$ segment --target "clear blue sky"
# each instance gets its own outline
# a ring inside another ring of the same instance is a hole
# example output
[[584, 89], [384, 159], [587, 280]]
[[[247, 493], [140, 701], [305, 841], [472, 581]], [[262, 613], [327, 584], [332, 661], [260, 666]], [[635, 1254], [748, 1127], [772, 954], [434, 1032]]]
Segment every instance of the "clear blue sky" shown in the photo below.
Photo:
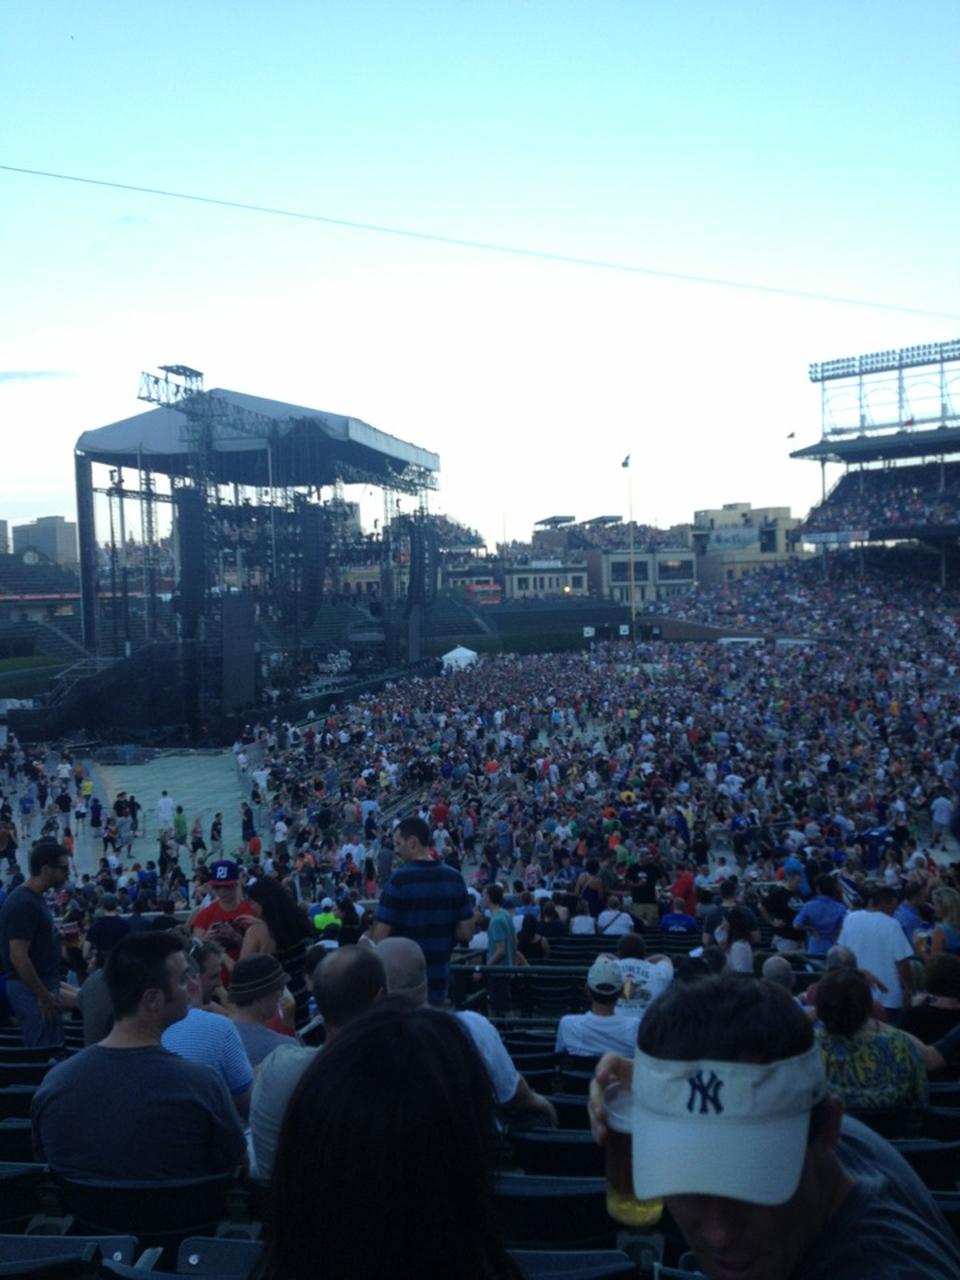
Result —
[[819, 469], [787, 459], [790, 449], [819, 437], [818, 396], [807, 380], [808, 361], [960, 336], [960, 272], [956, 251], [959, 5], [952, 0], [888, 3], [683, 2], [503, 3], [180, 2], [0, 0], [0, 163], [195, 193], [477, 240], [956, 314], [956, 320], [829, 304], [506, 256], [0, 172], [0, 413], [5, 428], [0, 518], [72, 511], [72, 446], [79, 432], [135, 413], [138, 370], [174, 361], [204, 369], [208, 383], [351, 414], [441, 453], [443, 487], [434, 505], [496, 537], [526, 535], [534, 519], [558, 511], [584, 517], [627, 509], [622, 455], [632, 453], [635, 514], [662, 524], [690, 518], [693, 509], [736, 500], [806, 509], [819, 493]]

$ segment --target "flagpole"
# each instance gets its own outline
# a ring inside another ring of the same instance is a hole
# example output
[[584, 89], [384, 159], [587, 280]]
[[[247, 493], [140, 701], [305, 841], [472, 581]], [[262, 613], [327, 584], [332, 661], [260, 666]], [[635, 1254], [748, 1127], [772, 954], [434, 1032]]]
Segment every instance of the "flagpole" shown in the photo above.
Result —
[[631, 641], [635, 643], [636, 639], [636, 591], [635, 568], [635, 534], [632, 499], [632, 491], [631, 456], [629, 453], [622, 464], [628, 472], [629, 549], [630, 605], [630, 631]]

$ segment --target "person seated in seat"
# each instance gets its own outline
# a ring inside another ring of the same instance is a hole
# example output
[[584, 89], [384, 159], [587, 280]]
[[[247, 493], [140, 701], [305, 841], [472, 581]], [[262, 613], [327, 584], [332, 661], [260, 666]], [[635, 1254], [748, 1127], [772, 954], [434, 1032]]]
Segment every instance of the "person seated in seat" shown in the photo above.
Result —
[[[489, 1072], [501, 1117], [508, 1122], [555, 1127], [557, 1123], [556, 1113], [550, 1101], [532, 1089], [513, 1063], [496, 1027], [484, 1015], [463, 1009], [452, 1014], [468, 1031]], [[419, 945], [411, 939], [387, 938], [378, 945], [377, 953], [383, 964], [388, 994], [407, 1000], [413, 1008], [423, 1007], [427, 1001], [427, 973], [425, 956]]]
[[554, 1051], [584, 1057], [595, 1057], [599, 1054], [611, 1051], [631, 1055], [636, 1042], [639, 1020], [638, 1016], [618, 1012], [617, 1003], [624, 991], [624, 980], [620, 965], [615, 955], [603, 954], [595, 960], [588, 971], [586, 988], [591, 1010], [581, 1014], [568, 1014], [559, 1020]]
[[38, 1089], [31, 1108], [35, 1153], [57, 1173], [74, 1180], [151, 1181], [197, 1177], [228, 1171], [243, 1161], [245, 1145], [239, 1118], [222, 1078], [209, 1067], [186, 1061], [161, 1046], [163, 1030], [185, 1017], [187, 1010], [187, 961], [180, 939], [162, 931], [131, 934], [112, 949], [103, 974], [113, 1007], [114, 1025], [107, 1038], [52, 1068]]
[[232, 970], [229, 988], [229, 998], [233, 1007], [231, 1017], [252, 1067], [257, 1068], [266, 1056], [290, 1038], [268, 1027], [277, 1014], [288, 976], [274, 955], [258, 954], [239, 960]]
[[931, 1044], [940, 1039], [960, 1024], [960, 957], [947, 954], [940, 954], [929, 957], [925, 967], [925, 995], [919, 998], [904, 1014], [900, 1025], [902, 1030], [915, 1036], [925, 1044]]
[[407, 1277], [428, 1280], [513, 1280], [519, 1275], [505, 1251], [494, 1213], [493, 1166], [496, 1143], [494, 1098], [488, 1074], [464, 1026], [448, 1013], [387, 998], [351, 1024], [314, 1058], [290, 1104], [282, 1130], [271, 1186], [276, 1225], [265, 1256], [254, 1274], [256, 1280], [314, 1280], [320, 1269], [324, 1275], [361, 1280]]
[[697, 933], [702, 928], [696, 916], [686, 913], [684, 897], [675, 897], [672, 901], [672, 909], [660, 918], [659, 925], [662, 932], [685, 935]]
[[188, 972], [187, 991], [189, 1008], [185, 1017], [166, 1028], [161, 1039], [164, 1048], [187, 1060], [211, 1067], [222, 1076], [240, 1116], [245, 1120], [249, 1113], [253, 1072], [249, 1058], [237, 1029], [230, 1018], [201, 1008], [202, 994], [199, 965], [194, 955], [199, 945], [194, 943], [188, 956]]
[[300, 1045], [285, 1037], [279, 1037], [283, 1042], [261, 1062], [254, 1085], [250, 1112], [252, 1144], [255, 1163], [253, 1174], [258, 1180], [268, 1181], [271, 1176], [281, 1129], [287, 1106], [303, 1075], [318, 1053], [333, 1041], [348, 1024], [365, 1012], [384, 994], [386, 987], [384, 968], [376, 948], [362, 945], [350, 945], [327, 953], [313, 971], [312, 992], [325, 1027], [325, 1044], [318, 1049]]
[[823, 1058], [828, 1085], [842, 1100], [846, 1109], [853, 1112], [902, 1108], [908, 1111], [922, 1105], [926, 1101], [927, 1082], [922, 1053], [909, 1035], [873, 1018], [870, 984], [862, 971], [839, 968], [827, 972], [817, 985], [816, 1011], [822, 1025], [816, 1029], [817, 1039]]

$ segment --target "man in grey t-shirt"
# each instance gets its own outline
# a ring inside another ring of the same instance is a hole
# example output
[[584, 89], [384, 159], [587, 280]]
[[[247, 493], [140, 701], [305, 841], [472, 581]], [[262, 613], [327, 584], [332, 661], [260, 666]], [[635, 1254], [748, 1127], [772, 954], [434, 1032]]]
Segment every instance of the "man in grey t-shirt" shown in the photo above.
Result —
[[[352, 1020], [368, 1010], [387, 988], [383, 964], [373, 949], [367, 946], [348, 945], [328, 953], [315, 970], [312, 983], [314, 997], [323, 1020], [327, 1044]], [[320, 1050], [299, 1045], [289, 1040], [262, 1060], [253, 1089], [250, 1114], [251, 1133], [255, 1165], [254, 1176], [261, 1181], [268, 1181], [271, 1175], [286, 1108], [301, 1078]]]
[[811, 1024], [784, 988], [752, 977], [728, 974], [689, 984], [675, 984], [651, 1006], [640, 1026], [635, 1060], [606, 1055], [597, 1066], [589, 1107], [596, 1138], [607, 1141], [605, 1091], [613, 1082], [632, 1087], [633, 1117], [632, 1155], [634, 1192], [642, 1200], [662, 1198], [710, 1280], [939, 1280], [960, 1275], [960, 1247], [921, 1181], [890, 1145], [855, 1121], [843, 1118], [841, 1102], [829, 1095]]

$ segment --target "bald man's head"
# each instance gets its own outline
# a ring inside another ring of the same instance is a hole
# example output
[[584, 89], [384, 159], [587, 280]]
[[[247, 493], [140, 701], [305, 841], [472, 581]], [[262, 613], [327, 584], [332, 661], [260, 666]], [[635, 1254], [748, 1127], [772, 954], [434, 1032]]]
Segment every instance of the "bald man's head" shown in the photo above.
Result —
[[383, 965], [376, 950], [365, 945], [347, 945], [327, 953], [314, 972], [312, 982], [313, 994], [329, 1035], [334, 1034], [350, 1021], [368, 1010], [386, 989], [386, 977]]
[[775, 954], [768, 957], [764, 962], [762, 968], [762, 977], [766, 980], [781, 986], [789, 991], [793, 991], [795, 983], [794, 971], [788, 960], [784, 956]]
[[428, 987], [425, 956], [420, 946], [412, 939], [397, 937], [388, 937], [378, 944], [376, 952], [382, 962], [386, 977], [386, 989], [390, 995], [405, 998], [417, 1007], [427, 1004]]

